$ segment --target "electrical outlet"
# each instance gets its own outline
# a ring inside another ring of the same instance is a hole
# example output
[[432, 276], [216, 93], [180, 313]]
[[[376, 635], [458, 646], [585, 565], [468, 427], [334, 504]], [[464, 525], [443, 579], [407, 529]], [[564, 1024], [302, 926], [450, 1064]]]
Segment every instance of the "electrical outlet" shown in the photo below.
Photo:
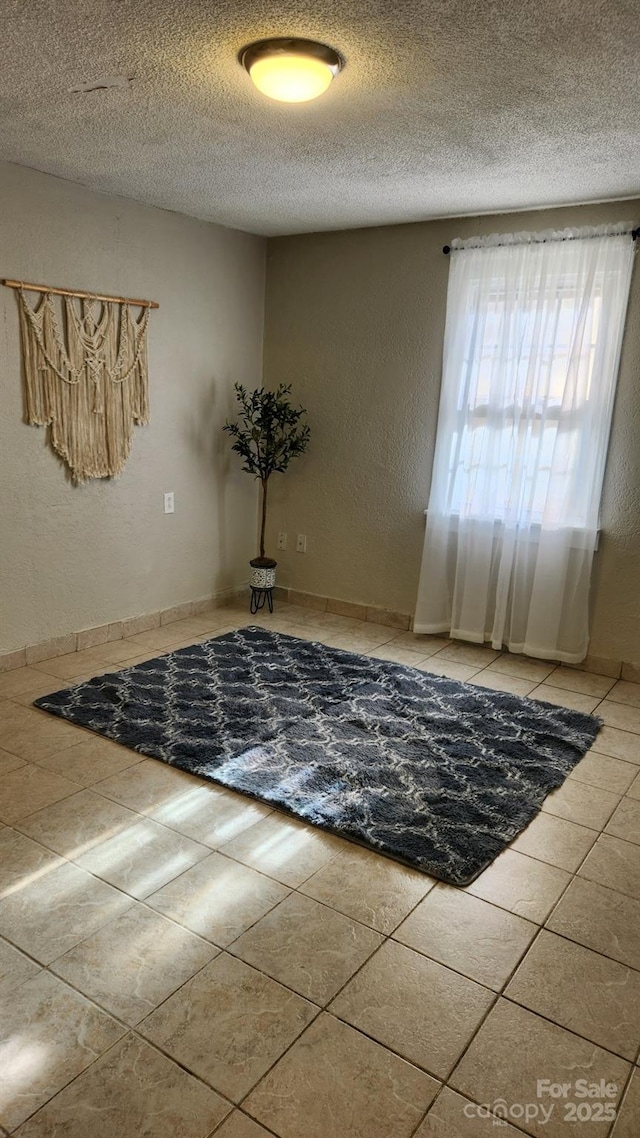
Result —
[[168, 492], [164, 494], [164, 514], [171, 514], [175, 512], [174, 492]]
[[287, 546], [287, 534], [284, 532], [279, 532], [277, 542], [277, 550], [285, 550]]
[[298, 534], [296, 544], [296, 552], [306, 553], [307, 539], [306, 535]]

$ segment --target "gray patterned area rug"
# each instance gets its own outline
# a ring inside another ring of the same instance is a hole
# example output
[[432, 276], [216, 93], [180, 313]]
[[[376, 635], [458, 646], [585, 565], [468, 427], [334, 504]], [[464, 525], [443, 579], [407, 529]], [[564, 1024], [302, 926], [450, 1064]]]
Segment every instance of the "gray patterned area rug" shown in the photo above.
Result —
[[453, 885], [471, 882], [537, 814], [547, 794], [561, 783], [593, 742], [601, 723], [596, 717], [445, 678], [251, 626], [37, 699], [35, 705], [152, 757], [277, 806], [309, 822], [397, 858]]

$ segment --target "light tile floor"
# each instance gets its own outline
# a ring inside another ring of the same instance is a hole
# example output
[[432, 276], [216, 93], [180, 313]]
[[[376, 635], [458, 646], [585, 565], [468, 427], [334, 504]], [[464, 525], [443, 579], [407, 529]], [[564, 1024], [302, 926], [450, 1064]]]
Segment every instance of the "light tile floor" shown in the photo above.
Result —
[[[224, 609], [0, 676], [0, 1132], [27, 1138], [348, 1138], [515, 1138], [519, 1135], [638, 1138], [640, 1131], [640, 685], [283, 604], [273, 614], [252, 620], [243, 607]], [[36, 696], [248, 623], [265, 623], [275, 629], [492, 688], [598, 713], [606, 722], [592, 749], [524, 833], [467, 889], [457, 889], [59, 721], [30, 706]], [[566, 1098], [538, 1097], [538, 1079], [572, 1086]], [[580, 1077], [595, 1086], [596, 1096], [576, 1097], [573, 1085]], [[490, 1109], [509, 1120], [497, 1131]]]

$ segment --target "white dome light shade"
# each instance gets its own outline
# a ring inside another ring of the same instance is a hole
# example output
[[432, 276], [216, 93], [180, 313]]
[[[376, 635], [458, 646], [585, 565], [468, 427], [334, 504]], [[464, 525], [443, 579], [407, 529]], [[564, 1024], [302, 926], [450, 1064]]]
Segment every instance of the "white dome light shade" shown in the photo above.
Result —
[[337, 52], [326, 45], [303, 39], [282, 38], [259, 41], [244, 48], [240, 54], [240, 61], [249, 73], [254, 84], [261, 93], [274, 100], [295, 103], [308, 101], [316, 98], [324, 92], [343, 65], [343, 61]]
[[327, 65], [319, 60], [297, 55], [279, 55], [258, 60], [251, 66], [250, 73], [252, 81], [260, 92], [270, 98], [285, 102], [303, 102], [316, 98], [328, 88], [333, 78], [333, 74]]

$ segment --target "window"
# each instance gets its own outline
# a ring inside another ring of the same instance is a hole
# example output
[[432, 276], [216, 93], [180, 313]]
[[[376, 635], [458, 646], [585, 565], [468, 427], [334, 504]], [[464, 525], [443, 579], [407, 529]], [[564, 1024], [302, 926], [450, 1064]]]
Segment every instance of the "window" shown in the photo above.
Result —
[[[580, 440], [586, 423], [601, 394], [594, 387], [594, 367], [602, 309], [603, 280], [595, 281], [591, 296], [584, 304], [574, 275], [562, 277], [533, 296], [510, 296], [499, 280], [490, 283], [483, 307], [481, 296], [483, 281], [475, 281], [466, 323], [466, 351], [458, 394], [458, 421], [452, 430], [450, 452], [450, 509], [453, 514], [481, 515], [487, 492], [494, 495], [493, 515], [498, 521], [516, 515], [522, 524], [541, 524], [546, 509], [547, 517], [579, 527], [588, 524], [588, 502], [573, 498], [574, 508], [571, 518], [561, 514], [561, 504], [567, 493], [573, 472], [580, 464]], [[554, 455], [566, 494], [550, 497], [551, 474]], [[497, 361], [508, 370], [508, 384], [500, 384], [498, 408], [493, 397]], [[572, 398], [566, 398], [567, 379], [571, 367], [576, 368], [581, 380]]]
[[[577, 661], [586, 650], [589, 576], [599, 521], [599, 508], [635, 245], [627, 226], [608, 231], [502, 237], [453, 247], [450, 268], [440, 408], [416, 627], [422, 631], [444, 631], [480, 642], [489, 636], [495, 646]], [[556, 616], [556, 633], [532, 631], [536, 610]], [[578, 614], [561, 657], [558, 639], [572, 609]]]

